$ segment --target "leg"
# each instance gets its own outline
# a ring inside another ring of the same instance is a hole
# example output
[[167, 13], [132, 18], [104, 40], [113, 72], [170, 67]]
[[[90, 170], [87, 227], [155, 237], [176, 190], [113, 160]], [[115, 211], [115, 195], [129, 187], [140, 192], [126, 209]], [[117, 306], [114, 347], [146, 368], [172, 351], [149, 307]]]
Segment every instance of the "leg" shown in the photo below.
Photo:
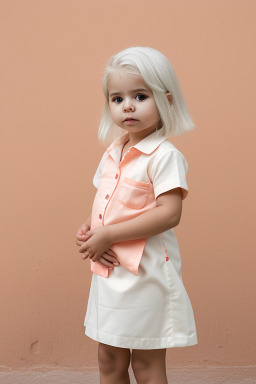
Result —
[[138, 384], [168, 384], [166, 372], [166, 364], [165, 360], [166, 354], [166, 348], [164, 349], [143, 350], [133, 349], [132, 352], [131, 363], [134, 374]]
[[110, 346], [99, 342], [98, 349], [98, 357], [100, 376], [100, 384], [130, 384], [130, 380], [128, 370], [130, 364], [130, 360], [131, 354], [130, 349], [116, 347]]

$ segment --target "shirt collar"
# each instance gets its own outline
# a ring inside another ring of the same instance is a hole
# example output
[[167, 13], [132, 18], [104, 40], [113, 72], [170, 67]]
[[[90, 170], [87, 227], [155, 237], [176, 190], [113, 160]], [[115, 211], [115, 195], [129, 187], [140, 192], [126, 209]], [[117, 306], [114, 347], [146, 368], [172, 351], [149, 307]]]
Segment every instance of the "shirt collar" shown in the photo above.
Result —
[[[163, 130], [162, 128], [156, 131], [155, 131], [140, 141], [135, 145], [130, 148], [134, 147], [141, 152], [142, 152], [146, 154], [151, 154], [163, 141], [167, 139], [167, 137], [163, 136]], [[129, 135], [130, 134], [126, 133], [121, 136], [112, 142], [112, 144], [107, 148], [107, 152], [109, 153], [113, 150], [117, 149], [117, 147], [121, 147], [129, 138]]]

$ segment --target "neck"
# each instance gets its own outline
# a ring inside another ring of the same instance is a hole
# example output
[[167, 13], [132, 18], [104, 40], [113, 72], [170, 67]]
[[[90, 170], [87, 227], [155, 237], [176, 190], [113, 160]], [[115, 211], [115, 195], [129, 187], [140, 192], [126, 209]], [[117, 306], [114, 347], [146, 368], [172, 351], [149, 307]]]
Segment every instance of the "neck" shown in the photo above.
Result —
[[143, 130], [139, 132], [128, 132], [128, 141], [124, 144], [128, 144], [131, 146], [135, 145], [149, 135], [156, 131], [155, 127], [150, 127], [150, 128]]

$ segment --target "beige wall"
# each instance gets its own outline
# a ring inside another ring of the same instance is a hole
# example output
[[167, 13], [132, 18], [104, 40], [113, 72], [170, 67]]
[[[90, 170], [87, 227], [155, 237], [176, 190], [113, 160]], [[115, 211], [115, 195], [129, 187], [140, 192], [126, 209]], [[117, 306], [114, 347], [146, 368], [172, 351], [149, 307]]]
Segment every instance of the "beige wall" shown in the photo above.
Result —
[[43, 364], [81, 369], [86, 366], [97, 366], [97, 343], [84, 335], [84, 322], [91, 278], [88, 260], [82, 260], [75, 244], [75, 231], [89, 214], [95, 191], [92, 178], [104, 149], [98, 144], [97, 133], [103, 102], [101, 79], [107, 59], [117, 51], [133, 45], [151, 46], [163, 52], [171, 61], [179, 79], [190, 113], [196, 124], [196, 130], [178, 138], [169, 138], [186, 156], [189, 166], [188, 176], [189, 194], [184, 203], [182, 220], [176, 231], [181, 251], [183, 280], [193, 306], [197, 327], [199, 345], [187, 348], [167, 349], [167, 365], [174, 366], [191, 364], [202, 365], [255, 365], [256, 344], [255, 339], [255, 298], [256, 294], [255, 271], [255, 138], [255, 1], [243, 0], [193, 0], [123, 1], [9, 0], [0, 2], [1, 76], [1, 155], [2, 159], [1, 208], [1, 315], [0, 319], [1, 347], [0, 366], [17, 369]]

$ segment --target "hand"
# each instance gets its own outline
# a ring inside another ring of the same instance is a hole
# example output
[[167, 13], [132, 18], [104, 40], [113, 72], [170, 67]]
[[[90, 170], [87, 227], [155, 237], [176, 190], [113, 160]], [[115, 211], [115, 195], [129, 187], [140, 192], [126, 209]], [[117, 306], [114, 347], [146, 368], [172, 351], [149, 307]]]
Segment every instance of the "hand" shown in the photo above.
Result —
[[91, 237], [87, 235], [86, 236], [86, 232], [90, 230], [90, 226], [88, 224], [84, 223], [85, 224], [82, 224], [80, 228], [77, 231], [76, 236], [78, 240], [82, 241], [86, 241]]
[[112, 244], [112, 241], [110, 237], [108, 227], [106, 226], [100, 226], [86, 232], [85, 236], [89, 236], [90, 238], [84, 242], [84, 244], [80, 247], [79, 252], [84, 254], [85, 259], [88, 255], [90, 259], [95, 262], [96, 261], [109, 249]]
[[[98, 260], [101, 264], [102, 264], [106, 266], [110, 269], [114, 269], [114, 266], [119, 266], [120, 264], [119, 260], [118, 260], [116, 255], [115, 252], [110, 249], [108, 249], [105, 253], [104, 252]], [[76, 236], [77, 237], [76, 244], [80, 247], [91, 237], [90, 235], [86, 235], [86, 231], [90, 230], [90, 229], [89, 225], [85, 224], [81, 224], [83, 225], [78, 229]], [[81, 257], [82, 259], [86, 259], [89, 255], [82, 255]]]

